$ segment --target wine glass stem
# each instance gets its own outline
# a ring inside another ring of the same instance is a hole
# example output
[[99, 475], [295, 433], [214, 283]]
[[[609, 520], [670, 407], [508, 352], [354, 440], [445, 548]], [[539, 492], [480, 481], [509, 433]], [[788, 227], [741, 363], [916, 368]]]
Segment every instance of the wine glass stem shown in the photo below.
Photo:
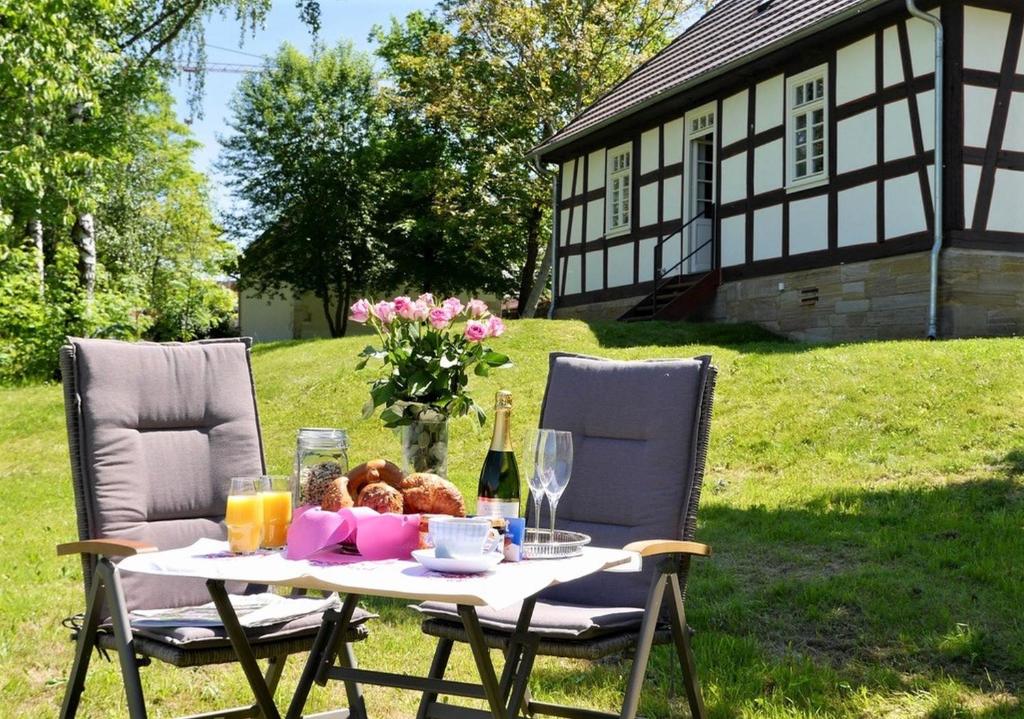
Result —
[[539, 536], [539, 532], [541, 524], [541, 517], [540, 517], [542, 506], [542, 497], [536, 492], [532, 492], [535, 515], [535, 521]]
[[551, 527], [550, 541], [554, 543], [555, 531], [555, 523], [556, 515], [557, 501], [549, 498], [550, 510], [550, 529]]

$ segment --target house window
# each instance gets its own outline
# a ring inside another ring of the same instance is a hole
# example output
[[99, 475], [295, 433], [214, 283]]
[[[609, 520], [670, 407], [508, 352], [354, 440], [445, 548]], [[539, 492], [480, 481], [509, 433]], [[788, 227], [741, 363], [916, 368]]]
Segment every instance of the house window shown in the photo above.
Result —
[[788, 156], [787, 185], [791, 188], [818, 183], [827, 180], [828, 137], [827, 132], [827, 93], [826, 66], [822, 66], [787, 80], [788, 134]]
[[629, 231], [631, 210], [631, 176], [632, 164], [631, 160], [632, 150], [631, 144], [625, 144], [609, 151], [608, 157], [607, 212], [608, 217], [606, 234], [621, 234]]

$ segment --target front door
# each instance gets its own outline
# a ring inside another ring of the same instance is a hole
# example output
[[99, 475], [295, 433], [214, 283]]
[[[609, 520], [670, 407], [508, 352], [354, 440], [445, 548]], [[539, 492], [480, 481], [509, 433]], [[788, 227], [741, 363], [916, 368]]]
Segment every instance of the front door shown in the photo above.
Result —
[[708, 272], [712, 269], [713, 243], [708, 242], [712, 238], [714, 221], [708, 212], [714, 201], [714, 137], [713, 132], [691, 139], [689, 156], [691, 160], [689, 169], [691, 178], [686, 217], [691, 218], [698, 217], [689, 227], [685, 245], [684, 256], [694, 253], [688, 262], [686, 273]]

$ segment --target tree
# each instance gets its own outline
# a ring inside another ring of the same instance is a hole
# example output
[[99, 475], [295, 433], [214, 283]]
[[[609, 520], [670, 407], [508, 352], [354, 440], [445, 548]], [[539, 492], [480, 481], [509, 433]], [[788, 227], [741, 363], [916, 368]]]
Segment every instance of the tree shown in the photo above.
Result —
[[310, 58], [286, 44], [259, 74], [244, 78], [231, 104], [233, 132], [222, 141], [224, 148], [220, 163], [244, 208], [229, 219], [236, 237], [251, 239], [240, 261], [241, 286], [262, 293], [311, 291], [319, 298], [332, 336], [342, 336], [347, 328], [347, 309], [353, 295], [379, 285], [382, 248], [374, 233], [378, 183], [379, 149], [373, 139], [380, 133], [380, 109], [376, 99], [377, 80], [369, 59], [344, 43], [332, 48], [317, 47]]
[[478, 232], [498, 230], [512, 233], [518, 248], [515, 289], [524, 312], [535, 281], [546, 281], [546, 262], [541, 262], [541, 278], [535, 279], [540, 251], [550, 228], [550, 176], [546, 170], [532, 166], [526, 159], [529, 150], [575, 115], [644, 60], [665, 46], [687, 11], [711, 5], [708, 0], [538, 0], [443, 0], [432, 17], [413, 12], [403, 24], [394, 23], [387, 32], [377, 30], [380, 52], [399, 93], [407, 102], [414, 103], [428, 121], [439, 123], [475, 156], [477, 194], [497, 200], [481, 207]]

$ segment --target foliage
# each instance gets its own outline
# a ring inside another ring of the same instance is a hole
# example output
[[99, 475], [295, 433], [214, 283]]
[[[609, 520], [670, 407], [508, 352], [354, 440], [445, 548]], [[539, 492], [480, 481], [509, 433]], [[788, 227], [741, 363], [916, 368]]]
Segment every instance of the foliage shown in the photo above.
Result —
[[[360, 354], [357, 370], [365, 368], [371, 359], [382, 361], [382, 375], [371, 383], [370, 399], [363, 407], [364, 418], [371, 416], [377, 407], [383, 407], [381, 417], [386, 427], [394, 428], [432, 417], [458, 417], [473, 413], [483, 426], [486, 414], [468, 392], [470, 371], [481, 377], [488, 376], [490, 368], [508, 366], [509, 357], [484, 346], [484, 340], [501, 336], [505, 330], [503, 321], [489, 312], [486, 303], [476, 298], [465, 304], [453, 297], [437, 304], [431, 294], [424, 294], [414, 301], [405, 296], [374, 304], [365, 299], [358, 300], [351, 308], [351, 319], [361, 324], [367, 323], [376, 331], [381, 347], [367, 346]], [[452, 324], [466, 317], [465, 327], [460, 330]]]
[[600, 0], [582, 3], [575, 0], [544, 0], [530, 3], [499, 0], [444, 0], [432, 16], [416, 13], [374, 33], [405, 115], [424, 124], [434, 135], [443, 131], [448, 141], [459, 148], [458, 161], [449, 167], [464, 174], [466, 204], [449, 209], [439, 203], [438, 210], [468, 223], [471, 235], [498, 238], [507, 248], [500, 259], [510, 271], [500, 279], [504, 290], [516, 293], [523, 308], [532, 286], [541, 247], [550, 233], [550, 176], [526, 160], [530, 150], [643, 61], [663, 47], [687, 11], [710, 4], [702, 0]]
[[310, 58], [286, 44], [261, 72], [242, 80], [232, 103], [231, 134], [224, 139], [220, 164], [243, 207], [231, 217], [230, 226], [237, 236], [251, 238], [240, 263], [242, 286], [261, 293], [312, 291], [321, 301], [332, 336], [344, 335], [347, 325], [345, 311], [353, 294], [376, 287], [382, 254], [374, 231], [379, 153], [373, 140], [381, 119], [375, 93], [377, 80], [368, 57], [355, 51], [345, 42], [333, 48], [318, 47]]

